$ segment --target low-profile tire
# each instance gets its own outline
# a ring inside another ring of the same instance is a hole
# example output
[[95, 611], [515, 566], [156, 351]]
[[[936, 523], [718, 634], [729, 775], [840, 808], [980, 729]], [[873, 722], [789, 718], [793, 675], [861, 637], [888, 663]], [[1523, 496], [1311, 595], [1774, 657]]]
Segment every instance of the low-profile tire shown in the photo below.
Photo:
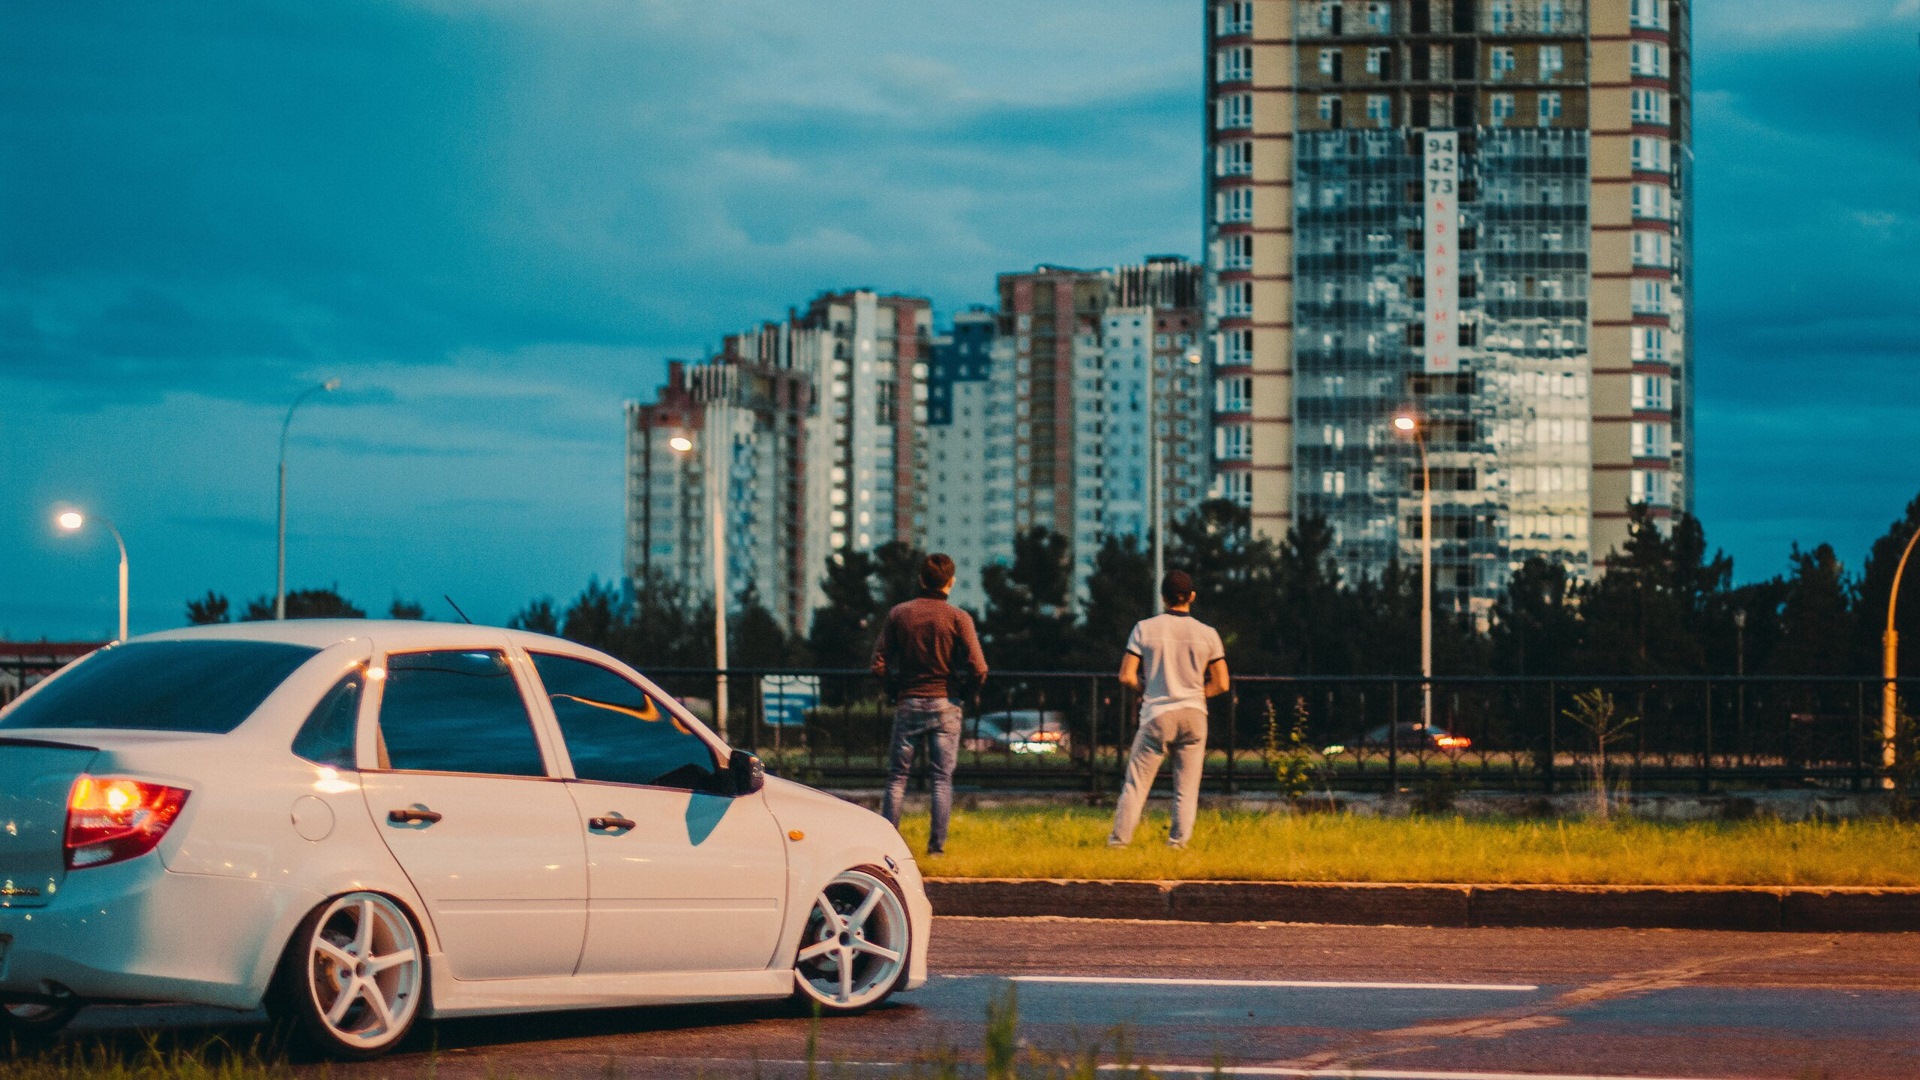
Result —
[[414, 922], [400, 903], [380, 893], [358, 892], [334, 898], [311, 912], [299, 925], [281, 962], [269, 1000], [270, 1011], [310, 1048], [326, 1056], [344, 1060], [367, 1060], [383, 1055], [403, 1041], [424, 1009], [427, 988], [425, 950]]
[[795, 960], [796, 1002], [825, 1014], [848, 1015], [862, 1012], [884, 1002], [906, 977], [912, 944], [912, 930], [903, 893], [890, 876], [876, 867], [864, 866], [845, 870], [826, 885], [813, 901]]
[[81, 1007], [78, 1001], [69, 997], [46, 1002], [20, 1003], [0, 1005], [0, 1049], [11, 1045], [21, 1047], [33, 1047], [50, 1041], [75, 1018]]

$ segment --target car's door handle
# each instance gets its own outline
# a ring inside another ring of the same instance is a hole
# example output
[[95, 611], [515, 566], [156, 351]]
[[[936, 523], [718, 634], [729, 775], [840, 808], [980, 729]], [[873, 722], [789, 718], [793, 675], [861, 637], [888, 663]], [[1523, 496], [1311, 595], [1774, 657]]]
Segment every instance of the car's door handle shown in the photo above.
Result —
[[616, 814], [607, 816], [590, 818], [588, 822], [590, 829], [601, 831], [624, 831], [636, 828], [638, 823], [631, 819]]
[[440, 822], [443, 817], [442, 813], [423, 808], [391, 809], [387, 817], [390, 822], [396, 824], [431, 824]]

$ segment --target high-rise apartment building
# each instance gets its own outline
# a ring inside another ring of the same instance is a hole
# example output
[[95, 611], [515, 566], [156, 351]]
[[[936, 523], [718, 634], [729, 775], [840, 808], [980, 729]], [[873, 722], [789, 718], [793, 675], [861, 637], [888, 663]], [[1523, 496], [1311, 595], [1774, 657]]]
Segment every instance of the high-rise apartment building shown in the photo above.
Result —
[[1418, 458], [1389, 428], [1397, 411], [1423, 416], [1434, 488], [1437, 585], [1444, 599], [1482, 611], [1524, 557], [1545, 554], [1585, 571], [1624, 543], [1630, 505], [1667, 517], [1690, 499], [1688, 270], [1689, 4], [1683, 0], [1233, 0], [1208, 4], [1207, 326], [1216, 382], [1216, 492], [1250, 507], [1256, 529], [1277, 537], [1305, 515], [1325, 517], [1336, 529], [1339, 561], [1349, 574], [1377, 574], [1391, 559], [1418, 560]]
[[1164, 256], [1112, 270], [1080, 270], [1042, 265], [1033, 271], [999, 275], [998, 346], [1013, 388], [1014, 438], [1013, 518], [1016, 531], [1043, 526], [1070, 539], [1077, 582], [1084, 582], [1105, 535], [1148, 536], [1147, 448], [1150, 428], [1163, 456], [1167, 513], [1172, 518], [1198, 504], [1205, 490], [1210, 387], [1195, 354], [1201, 330], [1199, 267], [1178, 257]]
[[[811, 335], [776, 326], [728, 340], [727, 351], [710, 362], [691, 365], [675, 362], [654, 403], [627, 405], [626, 571], [635, 582], [657, 575], [688, 588], [695, 596], [712, 595], [711, 501], [717, 483], [721, 487], [730, 606], [751, 591], [788, 632], [802, 632], [821, 597], [818, 581], [825, 554], [825, 533], [811, 522], [821, 518], [822, 490], [814, 445], [823, 435], [814, 396], [814, 373], [806, 358]], [[779, 355], [741, 354], [739, 347], [777, 344]], [[717, 462], [718, 481], [707, 470]]]
[[1011, 558], [1014, 533], [1014, 391], [1011, 354], [997, 347], [996, 318], [991, 310], [976, 308], [955, 314], [951, 331], [934, 339], [929, 370], [923, 483], [926, 519], [921, 546], [949, 553], [959, 567], [952, 601], [977, 610], [985, 605], [979, 577], [984, 566]]
[[828, 421], [827, 464], [827, 546], [830, 551], [868, 550], [894, 540], [915, 543], [925, 518], [924, 451], [920, 435], [926, 418], [928, 366], [932, 332], [931, 305], [927, 299], [857, 290], [820, 295], [793, 322], [827, 336], [825, 367], [820, 371], [821, 409]]

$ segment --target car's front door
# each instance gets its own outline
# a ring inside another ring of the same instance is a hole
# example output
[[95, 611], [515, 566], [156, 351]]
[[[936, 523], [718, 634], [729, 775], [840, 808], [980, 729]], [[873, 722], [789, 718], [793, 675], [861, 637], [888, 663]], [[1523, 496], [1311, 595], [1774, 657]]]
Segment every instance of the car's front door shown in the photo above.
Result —
[[764, 799], [757, 793], [736, 798], [714, 790], [726, 778], [714, 749], [633, 681], [605, 666], [579, 658], [538, 652], [530, 654], [565, 742], [576, 779], [568, 785], [586, 832], [590, 895], [587, 940], [579, 969], [582, 974], [746, 970], [767, 968], [779, 936], [786, 874], [784, 842]]
[[424, 900], [453, 978], [468, 980], [570, 975], [576, 967], [585, 935], [587, 879], [581, 826], [565, 784], [550, 774], [523, 692], [504, 648], [395, 652], [385, 657], [375, 740], [375, 768], [362, 771], [364, 796], [387, 845]]

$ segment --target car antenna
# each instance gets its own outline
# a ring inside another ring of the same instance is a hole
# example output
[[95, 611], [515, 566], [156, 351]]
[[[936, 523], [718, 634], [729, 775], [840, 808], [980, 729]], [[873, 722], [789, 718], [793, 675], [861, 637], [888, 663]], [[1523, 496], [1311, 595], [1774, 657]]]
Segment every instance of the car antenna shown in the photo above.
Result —
[[443, 594], [443, 598], [462, 620], [471, 626], [472, 621], [447, 594]]

